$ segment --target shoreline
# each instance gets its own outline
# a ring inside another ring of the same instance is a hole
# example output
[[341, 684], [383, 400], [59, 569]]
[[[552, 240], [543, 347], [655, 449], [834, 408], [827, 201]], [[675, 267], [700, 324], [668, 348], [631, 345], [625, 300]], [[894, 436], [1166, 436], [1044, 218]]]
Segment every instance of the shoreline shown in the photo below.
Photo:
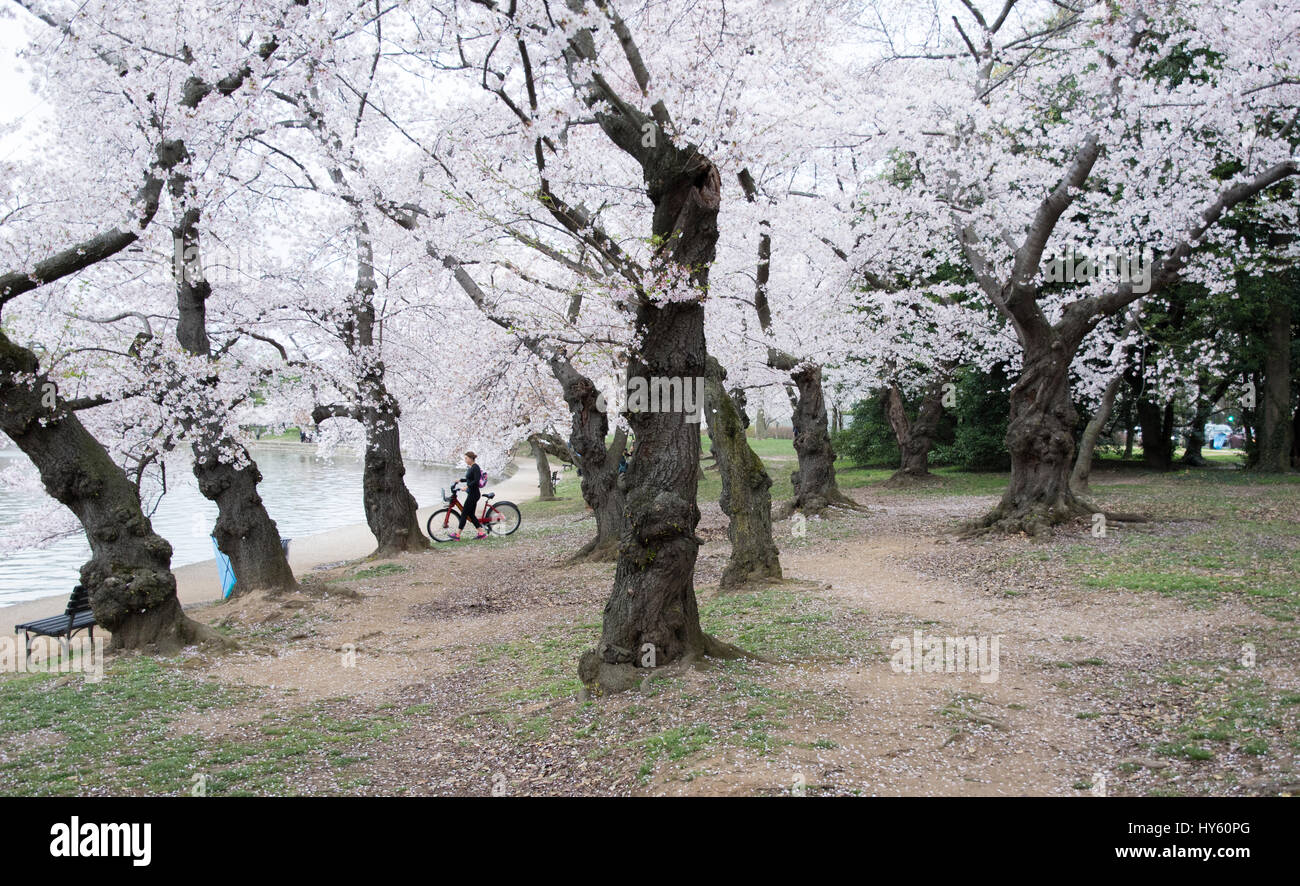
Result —
[[[376, 548], [377, 540], [363, 521], [290, 540], [288, 562], [296, 578], [319, 566], [364, 558]], [[177, 595], [184, 608], [222, 602], [215, 558], [172, 568], [177, 584]], [[531, 458], [522, 457], [511, 460], [512, 470], [507, 466], [505, 479], [487, 484], [486, 491], [494, 492], [504, 500], [519, 502], [536, 498], [536, 464]], [[61, 613], [66, 605], [68, 594], [55, 594], [0, 607], [0, 634], [14, 634], [14, 625]], [[442, 507], [442, 501], [417, 509], [421, 526], [434, 511]], [[294, 447], [314, 444], [292, 443]]]

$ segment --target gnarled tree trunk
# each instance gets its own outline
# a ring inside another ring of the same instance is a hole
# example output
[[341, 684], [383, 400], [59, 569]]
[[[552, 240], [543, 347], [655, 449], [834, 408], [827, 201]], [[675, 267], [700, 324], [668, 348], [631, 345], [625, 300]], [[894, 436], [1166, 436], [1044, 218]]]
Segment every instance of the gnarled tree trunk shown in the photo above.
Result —
[[834, 465], [836, 455], [831, 442], [821, 380], [821, 366], [803, 362], [790, 374], [797, 390], [793, 411], [794, 445], [799, 467], [791, 476], [794, 494], [782, 513], [787, 516], [797, 510], [807, 515], [817, 514], [832, 506], [858, 509], [859, 505], [840, 491], [836, 481]]
[[1011, 475], [1009, 485], [998, 507], [969, 528], [973, 531], [988, 529], [1004, 532], [1042, 535], [1051, 526], [1095, 511], [1093, 506], [1076, 496], [1070, 487], [1069, 477], [1074, 455], [1074, 429], [1079, 419], [1070, 398], [1068, 369], [1074, 351], [1052, 347], [1048, 337], [1031, 336], [1025, 350], [1024, 369], [1010, 396], [1011, 409], [1006, 441], [1011, 458]]
[[1093, 457], [1097, 441], [1109, 420], [1119, 389], [1125, 377], [1121, 373], [1114, 376], [1108, 383], [1096, 411], [1086, 426], [1080, 442], [1079, 449], [1070, 479], [1070, 486], [1077, 493], [1081, 494], [1088, 491]]
[[720, 587], [730, 588], [752, 580], [782, 577], [779, 554], [772, 535], [770, 478], [761, 459], [754, 453], [746, 439], [746, 421], [725, 389], [726, 372], [711, 355], [707, 360], [705, 382], [705, 412], [712, 448], [721, 472], [722, 489], [720, 506], [729, 519], [728, 534], [732, 546], [731, 553], [720, 580]]
[[[257, 589], [289, 590], [297, 587], [274, 521], [269, 516], [257, 488], [263, 476], [245, 446], [223, 431], [224, 406], [212, 393], [215, 377], [198, 380], [207, 416], [190, 423], [188, 430], [199, 432], [192, 444], [193, 470], [201, 494], [218, 506], [218, 516], [212, 533], [220, 550], [230, 559], [236, 580], [233, 596]], [[200, 258], [199, 209], [185, 209], [173, 231], [178, 314], [177, 338], [184, 351], [196, 357], [207, 357], [212, 352], [206, 326], [206, 302], [211, 293], [211, 284], [204, 278]], [[171, 182], [173, 195], [178, 201], [185, 200], [188, 177], [177, 175]]]
[[232, 594], [257, 589], [289, 590], [297, 586], [275, 523], [268, 514], [258, 491], [262, 474], [243, 445], [226, 435], [204, 436], [193, 443], [194, 471], [200, 493], [218, 506], [218, 516], [213, 530], [219, 549], [230, 558], [237, 582]]
[[140, 504], [139, 491], [65, 403], [31, 351], [13, 343], [0, 330], [0, 427], [37, 466], [46, 490], [79, 517], [92, 550], [92, 559], [81, 568], [81, 582], [87, 589], [97, 622], [112, 633], [112, 649], [142, 649], [170, 655], [185, 645], [218, 638], [214, 631], [186, 617], [177, 598], [175, 579], [170, 570], [171, 545], [155, 533]]
[[1287, 295], [1276, 295], [1270, 305], [1261, 410], [1257, 470], [1269, 473], [1283, 473], [1290, 470], [1292, 442], [1291, 377], [1290, 371], [1292, 310]]
[[556, 501], [555, 489], [550, 465], [545, 448], [539, 441], [536, 434], [528, 437], [538, 476], [539, 501]]
[[553, 359], [550, 364], [553, 373], [559, 382], [571, 416], [570, 445], [577, 457], [581, 476], [581, 487], [584, 500], [592, 508], [596, 521], [596, 536], [573, 555], [573, 560], [612, 561], [617, 557], [619, 541], [626, 526], [626, 505], [624, 493], [619, 482], [619, 463], [626, 444], [626, 432], [621, 428], [616, 429], [612, 443], [605, 443], [610, 427], [597, 387], [590, 379], [575, 369], [567, 360]]
[[942, 418], [943, 381], [936, 381], [926, 392], [919, 407], [916, 420], [911, 422], [907, 415], [901, 391], [896, 384], [890, 384], [887, 393], [887, 414], [900, 448], [902, 464], [888, 482], [892, 484], [905, 483], [932, 477], [928, 469], [928, 458]]
[[[624, 691], [639, 682], [639, 669], [692, 660], [707, 654], [734, 654], [738, 652], [706, 636], [701, 627], [694, 587], [694, 568], [700, 542], [695, 533], [700, 514], [696, 503], [701, 443], [697, 416], [680, 411], [631, 411], [628, 417], [636, 442], [624, 481], [629, 521], [621, 542], [613, 589], [605, 607], [600, 645], [580, 658], [579, 675], [585, 684], [607, 691]], [[663, 143], [644, 163], [648, 193], [655, 207], [652, 233], [661, 247], [661, 260], [685, 273], [701, 292], [705, 291], [718, 236], [717, 221], [721, 187], [718, 170], [693, 147], [683, 151]], [[628, 377], [681, 379], [685, 385], [705, 375], [704, 305], [698, 300], [660, 302], [642, 297], [637, 306], [635, 332], [641, 347], [629, 359]]]

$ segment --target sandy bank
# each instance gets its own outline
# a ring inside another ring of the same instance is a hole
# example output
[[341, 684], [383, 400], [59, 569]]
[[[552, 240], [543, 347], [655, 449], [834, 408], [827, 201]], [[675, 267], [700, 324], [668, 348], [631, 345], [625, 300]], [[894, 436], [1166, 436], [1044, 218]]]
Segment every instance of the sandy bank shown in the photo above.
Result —
[[[289, 551], [289, 564], [297, 576], [318, 566], [361, 558], [375, 549], [378, 542], [364, 521], [309, 536], [293, 538]], [[220, 598], [219, 579], [215, 560], [206, 560], [174, 568], [179, 599], [186, 606], [218, 602]], [[16, 624], [59, 613], [66, 604], [67, 595], [55, 595], [0, 608], [0, 634], [11, 634]], [[536, 465], [532, 458], [516, 458], [515, 462], [517, 469], [511, 476], [499, 482], [490, 482], [486, 490], [496, 493], [498, 498], [517, 502], [535, 498], [537, 494]], [[419, 510], [421, 526], [431, 513], [443, 506], [443, 502], [432, 502]]]

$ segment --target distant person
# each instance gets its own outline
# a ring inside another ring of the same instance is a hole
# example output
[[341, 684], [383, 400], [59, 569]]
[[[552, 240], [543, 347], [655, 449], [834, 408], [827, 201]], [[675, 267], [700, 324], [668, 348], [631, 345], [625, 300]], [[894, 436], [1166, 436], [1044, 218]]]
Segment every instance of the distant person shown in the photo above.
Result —
[[480, 482], [482, 475], [482, 470], [476, 463], [477, 454], [472, 451], [468, 451], [463, 454], [467, 468], [466, 474], [461, 480], [466, 486], [466, 498], [460, 514], [458, 531], [452, 534], [452, 540], [460, 540], [467, 518], [477, 528], [477, 539], [486, 538], [486, 533], [474, 512], [476, 507], [480, 500]]

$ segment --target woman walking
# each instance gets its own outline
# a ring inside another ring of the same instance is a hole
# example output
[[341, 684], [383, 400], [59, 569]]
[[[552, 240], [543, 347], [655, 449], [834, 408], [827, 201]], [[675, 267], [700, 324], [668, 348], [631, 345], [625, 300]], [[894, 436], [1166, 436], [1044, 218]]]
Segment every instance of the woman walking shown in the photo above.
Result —
[[458, 531], [452, 534], [452, 539], [459, 541], [467, 519], [473, 523], [477, 530], [477, 539], [482, 539], [486, 537], [486, 533], [474, 512], [480, 500], [480, 482], [482, 475], [482, 470], [476, 463], [477, 454], [472, 451], [468, 451], [463, 454], [467, 468], [466, 474], [461, 481], [465, 484], [466, 498], [460, 514]]

